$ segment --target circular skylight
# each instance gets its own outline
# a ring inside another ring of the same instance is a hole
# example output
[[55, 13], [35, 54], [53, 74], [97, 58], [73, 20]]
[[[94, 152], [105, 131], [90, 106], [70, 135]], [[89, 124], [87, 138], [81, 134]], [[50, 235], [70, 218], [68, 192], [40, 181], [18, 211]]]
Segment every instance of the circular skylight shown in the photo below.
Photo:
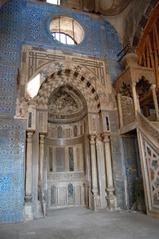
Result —
[[50, 24], [50, 30], [54, 39], [64, 44], [69, 45], [77, 45], [81, 43], [84, 37], [84, 31], [80, 24], [75, 20], [73, 18], [65, 16], [60, 16], [53, 19]]

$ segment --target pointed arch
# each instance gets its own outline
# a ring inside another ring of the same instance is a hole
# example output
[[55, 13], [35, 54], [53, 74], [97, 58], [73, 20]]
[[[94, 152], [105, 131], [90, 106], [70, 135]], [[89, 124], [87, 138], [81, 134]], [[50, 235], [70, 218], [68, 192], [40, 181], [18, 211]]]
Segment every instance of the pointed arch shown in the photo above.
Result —
[[70, 84], [69, 85], [78, 90], [79, 90], [84, 97], [87, 103], [88, 111], [89, 112], [99, 112], [100, 110], [100, 100], [95, 88], [90, 81], [76, 71], [72, 71], [71, 69], [66, 69], [55, 72], [48, 76], [44, 82], [42, 84], [38, 93], [38, 94], [33, 100], [37, 106], [37, 107], [42, 108], [46, 108], [47, 110], [48, 105], [48, 101], [51, 94], [55, 89], [61, 86]]

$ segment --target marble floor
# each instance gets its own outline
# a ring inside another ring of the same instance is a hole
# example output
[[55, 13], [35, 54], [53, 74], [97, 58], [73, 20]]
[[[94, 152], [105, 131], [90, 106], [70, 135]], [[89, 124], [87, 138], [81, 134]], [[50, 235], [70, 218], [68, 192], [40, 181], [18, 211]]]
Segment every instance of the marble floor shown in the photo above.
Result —
[[159, 220], [150, 217], [136, 212], [129, 212], [125, 211], [111, 212], [103, 210], [96, 212], [87, 209], [79, 208], [72, 208], [68, 209], [62, 209], [51, 211], [46, 218], [35, 220], [31, 222], [22, 223], [18, 224], [0, 224], [0, 239], [159, 239]]

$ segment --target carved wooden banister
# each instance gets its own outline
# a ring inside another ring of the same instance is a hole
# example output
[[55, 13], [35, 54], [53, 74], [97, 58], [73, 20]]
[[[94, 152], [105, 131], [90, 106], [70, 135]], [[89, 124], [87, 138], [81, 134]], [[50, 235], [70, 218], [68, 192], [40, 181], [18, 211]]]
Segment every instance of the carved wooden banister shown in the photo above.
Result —
[[154, 140], [153, 141], [155, 144], [156, 146], [156, 144], [159, 145], [159, 129], [158, 129], [145, 117], [140, 113], [138, 111], [137, 116], [137, 122], [138, 128], [148, 137], [152, 137], [150, 138]]
[[145, 196], [147, 213], [151, 215], [159, 218], [159, 189], [158, 185], [159, 179], [159, 129], [155, 128], [155, 126], [146, 118], [140, 113], [137, 113], [137, 130], [139, 149], [141, 164], [143, 179], [145, 192]]

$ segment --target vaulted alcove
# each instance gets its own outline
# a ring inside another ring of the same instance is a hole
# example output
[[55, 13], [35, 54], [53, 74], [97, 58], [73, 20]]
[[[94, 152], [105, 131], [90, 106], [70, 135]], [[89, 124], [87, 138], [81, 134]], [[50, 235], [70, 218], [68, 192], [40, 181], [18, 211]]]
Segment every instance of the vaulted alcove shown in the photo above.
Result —
[[70, 85], [66, 84], [59, 87], [54, 90], [49, 98], [48, 105], [48, 131], [45, 142], [46, 156], [45, 154], [46, 159], [47, 177], [47, 210], [57, 208], [77, 206], [85, 206], [89, 207], [88, 203], [89, 199], [88, 190], [88, 170], [89, 166], [86, 161], [85, 148], [88, 133], [87, 128], [88, 123], [87, 116], [87, 105], [85, 99], [79, 91]]
[[[112, 158], [110, 139], [111, 131], [107, 108], [112, 108], [113, 102], [109, 103], [105, 101], [110, 97], [113, 97], [111, 85], [108, 77], [101, 77], [106, 74], [104, 66], [104, 62], [100, 61], [95, 64], [91, 59], [87, 58], [87, 62], [79, 58], [74, 58], [74, 61], [69, 55], [59, 54], [64, 60], [60, 66], [56, 61], [43, 64], [40, 60], [41, 68], [32, 75], [41, 75], [38, 79], [38, 92], [33, 96], [28, 89], [28, 85], [33, 82], [37, 83], [37, 78], [32, 76], [30, 80], [25, 82], [26, 86], [25, 99], [21, 96], [21, 103], [17, 109], [17, 115], [23, 114], [28, 117], [27, 131], [26, 156], [25, 204], [25, 216], [26, 220], [44, 215], [52, 209], [67, 207], [86, 207], [94, 210], [104, 208], [108, 208], [112, 209], [116, 207], [116, 200], [112, 168]], [[21, 107], [25, 104], [25, 111], [21, 112]], [[107, 84], [107, 92], [103, 89], [105, 84]], [[107, 95], [104, 102], [103, 95]], [[102, 70], [97, 72], [96, 67]], [[72, 64], [70, 67], [70, 60]]]

